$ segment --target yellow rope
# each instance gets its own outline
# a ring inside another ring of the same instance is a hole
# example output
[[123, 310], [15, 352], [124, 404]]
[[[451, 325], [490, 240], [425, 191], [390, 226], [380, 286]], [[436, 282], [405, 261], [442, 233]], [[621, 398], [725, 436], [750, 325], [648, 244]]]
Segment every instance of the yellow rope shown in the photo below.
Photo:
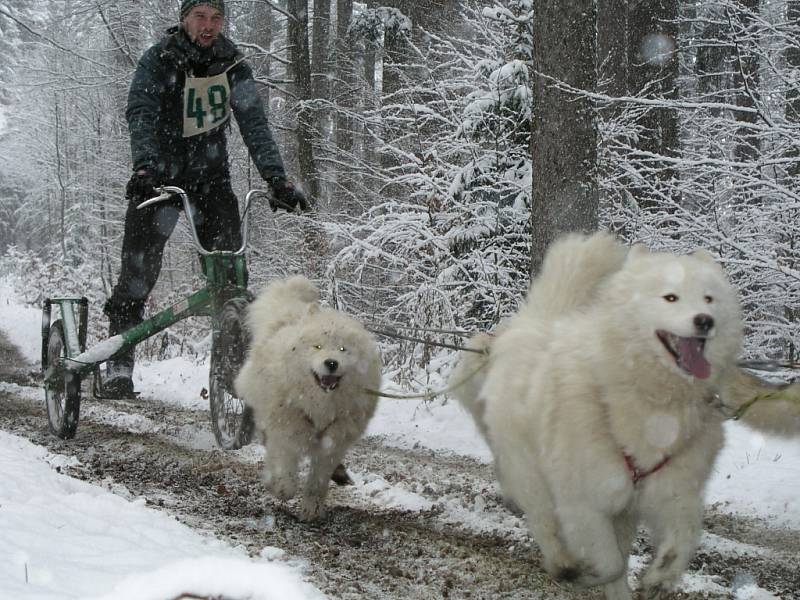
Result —
[[796, 384], [791, 384], [783, 388], [755, 395], [753, 398], [742, 404], [738, 407], [731, 418], [734, 420], [740, 420], [749, 409], [757, 402], [763, 400], [784, 400], [789, 402], [800, 403], [800, 395], [798, 395]]

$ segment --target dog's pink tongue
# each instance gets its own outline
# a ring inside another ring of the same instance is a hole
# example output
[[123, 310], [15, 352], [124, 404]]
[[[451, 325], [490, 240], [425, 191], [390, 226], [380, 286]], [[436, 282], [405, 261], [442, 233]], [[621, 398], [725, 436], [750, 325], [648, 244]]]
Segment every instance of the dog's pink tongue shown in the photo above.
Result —
[[678, 363], [682, 368], [695, 377], [699, 379], [709, 378], [711, 366], [704, 356], [703, 351], [704, 344], [700, 339], [689, 337], [680, 338], [677, 346], [678, 356]]

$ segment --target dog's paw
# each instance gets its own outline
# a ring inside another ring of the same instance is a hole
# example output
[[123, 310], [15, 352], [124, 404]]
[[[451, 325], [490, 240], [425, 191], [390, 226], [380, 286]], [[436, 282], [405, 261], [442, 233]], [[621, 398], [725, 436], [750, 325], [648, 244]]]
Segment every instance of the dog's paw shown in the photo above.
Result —
[[286, 501], [294, 497], [297, 493], [298, 483], [296, 477], [288, 476], [277, 476], [266, 470], [263, 475], [264, 484], [270, 494], [282, 501]]
[[643, 600], [660, 600], [672, 597], [675, 581], [673, 577], [664, 578], [664, 573], [660, 572], [656, 569], [652, 569], [644, 575], [641, 581], [641, 590], [637, 596]]
[[563, 554], [553, 559], [544, 561], [545, 569], [555, 581], [559, 582], [570, 583], [583, 588], [605, 585], [625, 574], [618, 573], [611, 574], [607, 573], [599, 573], [597, 567], [585, 561], [577, 561], [565, 554]]
[[543, 566], [545, 570], [555, 581], [572, 582], [577, 582], [584, 576], [584, 572], [580, 565], [569, 556], [566, 552], [559, 549], [558, 551], [545, 554], [543, 558]]
[[679, 554], [673, 550], [669, 550], [658, 552], [652, 563], [641, 579], [642, 597], [656, 599], [668, 596], [681, 577], [683, 570], [682, 566], [684, 561], [679, 560]]
[[339, 486], [346, 486], [353, 485], [354, 482], [343, 464], [339, 464], [334, 470], [330, 478], [335, 483]]
[[503, 495], [502, 499], [502, 503], [505, 508], [515, 516], [523, 518], [525, 514], [522, 508], [512, 499]]
[[315, 496], [311, 497], [308, 496], [303, 498], [300, 507], [299, 517], [301, 521], [308, 522], [313, 522], [321, 519], [325, 516], [324, 499]]

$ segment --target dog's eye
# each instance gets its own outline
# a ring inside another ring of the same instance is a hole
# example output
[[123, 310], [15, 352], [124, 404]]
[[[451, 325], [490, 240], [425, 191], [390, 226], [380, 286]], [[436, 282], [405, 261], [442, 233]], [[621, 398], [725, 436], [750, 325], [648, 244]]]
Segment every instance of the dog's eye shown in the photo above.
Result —
[[709, 295], [706, 295], [704, 298], [705, 302], [709, 304], [713, 303], [713, 297]]
[[339, 351], [344, 352], [346, 352], [346, 348], [343, 346], [342, 345], [339, 349]]
[[670, 293], [663, 296], [663, 299], [671, 303], [678, 301], [678, 296], [674, 294]]
[[322, 346], [318, 344], [313, 347], [317, 350], [321, 350], [322, 348]]

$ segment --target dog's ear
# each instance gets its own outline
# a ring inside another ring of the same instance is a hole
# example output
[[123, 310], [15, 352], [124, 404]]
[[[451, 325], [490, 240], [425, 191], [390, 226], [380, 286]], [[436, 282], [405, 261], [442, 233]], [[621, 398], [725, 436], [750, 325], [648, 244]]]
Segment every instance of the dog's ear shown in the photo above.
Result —
[[716, 264], [717, 262], [714, 256], [708, 251], [704, 249], [697, 249], [689, 255], [696, 258], [697, 258], [706, 262], [711, 262]]

